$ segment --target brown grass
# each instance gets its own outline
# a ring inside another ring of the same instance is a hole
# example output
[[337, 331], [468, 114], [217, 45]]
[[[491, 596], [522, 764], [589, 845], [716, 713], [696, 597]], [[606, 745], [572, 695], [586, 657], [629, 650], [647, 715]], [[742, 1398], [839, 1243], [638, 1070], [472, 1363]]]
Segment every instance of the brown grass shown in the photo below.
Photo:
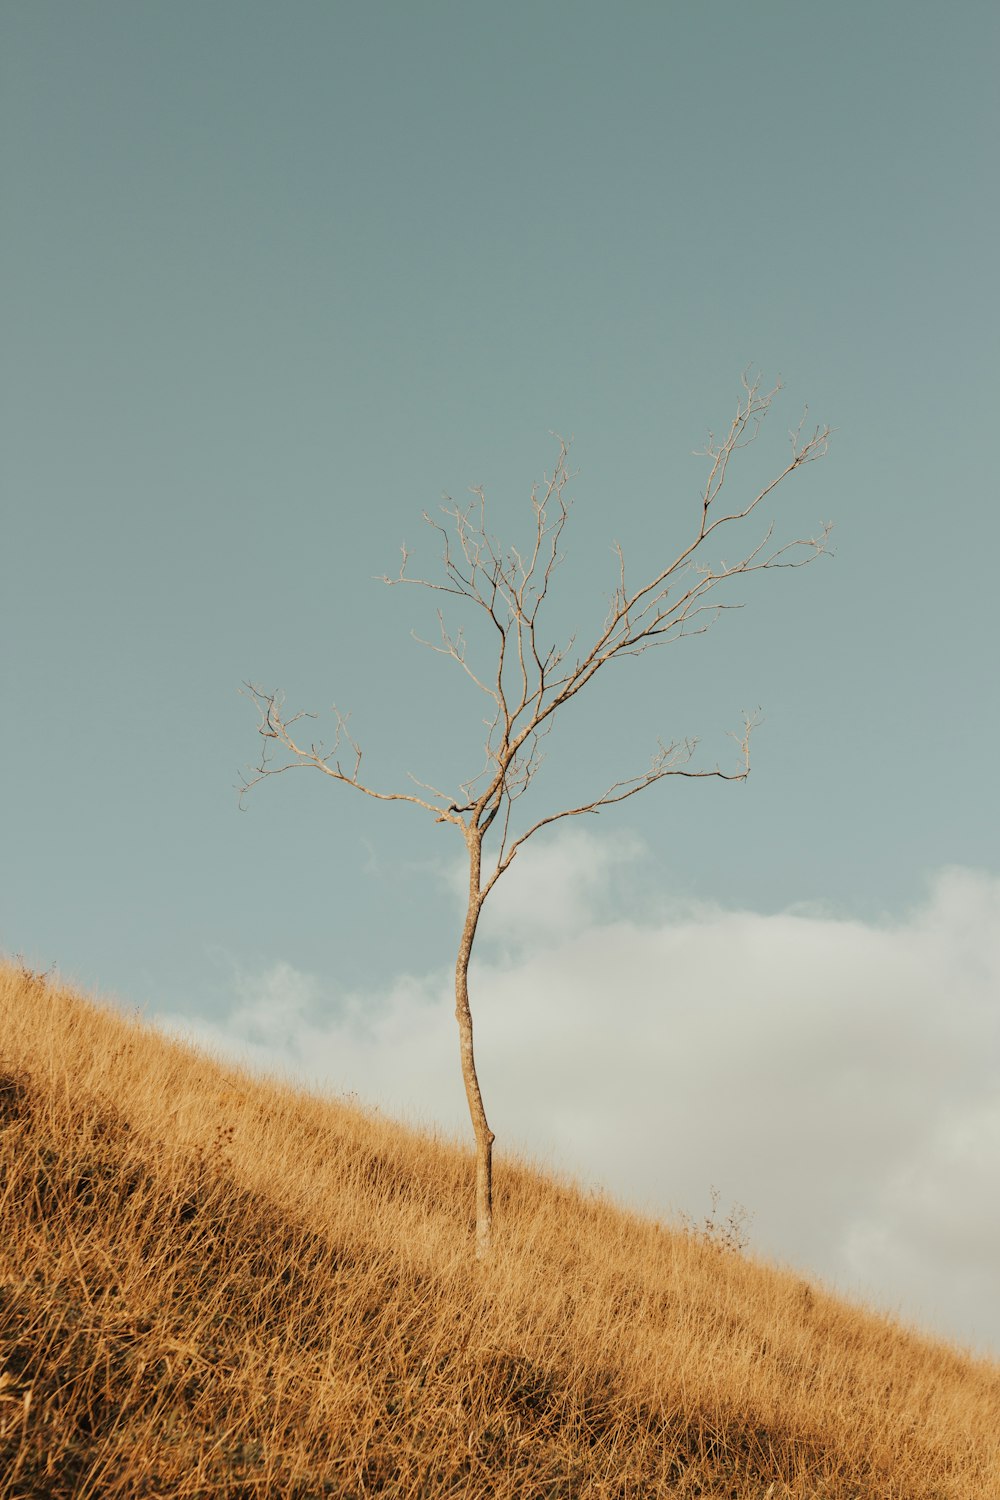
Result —
[[708, 1235], [665, 1229], [514, 1162], [497, 1162], [498, 1249], [486, 1267], [471, 1260], [471, 1157], [459, 1147], [235, 1070], [57, 984], [5, 963], [0, 966], [0, 1496], [92, 1499], [218, 1497], [496, 1497], [507, 1500], [672, 1496], [767, 1500], [989, 1500], [1000, 1495], [1000, 1369], [840, 1301], [793, 1275], [747, 1259]]

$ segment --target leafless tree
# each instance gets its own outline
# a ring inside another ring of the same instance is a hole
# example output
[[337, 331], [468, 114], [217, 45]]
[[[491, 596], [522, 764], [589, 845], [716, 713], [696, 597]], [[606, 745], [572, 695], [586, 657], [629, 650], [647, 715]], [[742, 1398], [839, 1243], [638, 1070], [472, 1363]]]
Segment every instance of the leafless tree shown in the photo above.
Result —
[[[790, 435], [790, 453], [781, 471], [758, 491], [732, 503], [722, 499], [734, 455], [755, 439], [780, 387], [763, 391], [760, 379], [744, 377], [736, 414], [723, 438], [711, 436], [703, 452], [709, 473], [695, 505], [690, 537], [673, 558], [656, 563], [636, 585], [628, 578], [622, 547], [615, 543], [615, 576], [607, 614], [589, 649], [555, 645], [545, 636], [543, 614], [561, 558], [560, 544], [569, 516], [568, 444], [561, 442], [552, 475], [532, 490], [533, 536], [526, 552], [502, 547], [487, 528], [485, 493], [476, 487], [471, 503], [443, 506], [444, 525], [424, 512], [424, 520], [439, 535], [443, 567], [439, 580], [410, 576], [405, 546], [398, 575], [381, 580], [390, 586], [411, 585], [458, 599], [480, 613], [493, 643], [488, 672], [468, 661], [464, 630], [452, 631], [439, 609], [440, 642], [425, 644], [456, 662], [488, 702], [485, 765], [454, 794], [409, 778], [417, 791], [379, 791], [361, 778], [362, 751], [348, 729], [347, 718], [334, 709], [336, 729], [332, 746], [303, 741], [294, 726], [311, 714], [285, 715], [283, 695], [245, 684], [260, 713], [261, 757], [253, 775], [244, 778], [244, 792], [264, 777], [308, 767], [377, 800], [413, 803], [461, 832], [469, 857], [468, 899], [455, 970], [455, 993], [463, 1078], [476, 1144], [476, 1252], [486, 1257], [492, 1238], [492, 1133], [477, 1076], [468, 980], [470, 958], [484, 902], [527, 839], [559, 820], [600, 812], [671, 776], [742, 781], [749, 775], [753, 714], [734, 737], [740, 750], [732, 768], [694, 766], [695, 739], [659, 743], [647, 768], [612, 784], [600, 796], [538, 818], [519, 832], [511, 821], [514, 805], [534, 780], [541, 761], [541, 742], [556, 714], [612, 662], [707, 631], [724, 610], [741, 607], [715, 595], [720, 587], [751, 574], [804, 566], [826, 550], [829, 525], [817, 536], [776, 542], [773, 520], [744, 533], [735, 562], [715, 561], [714, 542], [755, 518], [782, 482], [827, 451], [830, 428], [804, 429], [804, 419]], [[484, 841], [490, 832], [494, 838], [484, 864]]]

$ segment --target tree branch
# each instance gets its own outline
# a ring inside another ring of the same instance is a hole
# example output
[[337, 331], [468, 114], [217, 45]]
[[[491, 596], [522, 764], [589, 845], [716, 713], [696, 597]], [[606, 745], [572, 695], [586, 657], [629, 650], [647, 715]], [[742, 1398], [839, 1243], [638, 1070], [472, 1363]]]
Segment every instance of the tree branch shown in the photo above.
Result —
[[[258, 732], [264, 742], [254, 775], [241, 777], [241, 804], [246, 792], [263, 779], [297, 769], [316, 769], [376, 800], [412, 803], [438, 815], [438, 821], [453, 821], [464, 827], [453, 806], [441, 807], [413, 794], [379, 791], [362, 781], [359, 774], [363, 752], [347, 730], [348, 717], [334, 708], [336, 731], [334, 744], [328, 752], [322, 744], [299, 745], [291, 735], [290, 726], [299, 720], [317, 716], [301, 712], [286, 719], [282, 715], [283, 698], [280, 694], [267, 692], [246, 681], [244, 695], [254, 700], [260, 715]], [[353, 769], [345, 771], [337, 758], [341, 746], [345, 741], [354, 757]], [[294, 758], [277, 765], [271, 763], [274, 749], [279, 744]], [[428, 787], [432, 794], [446, 805], [452, 801], [447, 794]]]
[[[743, 607], [742, 602], [708, 596], [754, 574], [804, 566], [826, 551], [830, 529], [775, 544], [773, 519], [730, 561], [706, 558], [712, 540], [726, 528], [735, 535], [790, 476], [827, 453], [830, 428], [806, 429], [806, 413], [789, 436], [790, 455], [775, 477], [745, 500], [726, 504], [723, 496], [739, 451], [756, 441], [781, 383], [766, 391], [744, 372], [737, 410], [720, 440], [710, 433], [702, 453], [710, 466], [696, 506], [692, 534], [675, 555], [636, 584], [628, 582], [624, 549], [614, 542], [617, 576], [604, 620], [589, 649], [574, 656], [576, 636], [562, 649], [544, 639], [541, 626], [555, 573], [563, 559], [560, 548], [571, 505], [568, 443], [561, 438], [552, 472], [531, 490], [532, 532], [528, 549], [503, 548], [487, 528], [485, 490], [477, 486], [464, 508], [448, 499], [441, 507], [447, 525], [424, 513], [423, 519], [440, 540], [443, 581], [409, 575], [410, 550], [403, 546], [398, 576], [381, 579], [388, 586], [408, 584], [465, 600], [488, 619], [496, 650], [495, 667], [486, 675], [469, 664], [464, 630], [450, 631], [439, 609], [440, 644], [414, 637], [434, 652], [452, 659], [495, 707], [486, 723], [485, 764], [455, 797], [410, 776], [428, 796], [376, 790], [361, 779], [361, 752], [338, 711], [333, 748], [298, 742], [291, 731], [304, 714], [284, 718], [282, 697], [246, 685], [260, 712], [261, 759], [252, 778], [243, 780], [243, 794], [265, 776], [311, 767], [377, 800], [410, 802], [482, 839], [502, 811], [501, 840], [495, 871], [483, 889], [483, 898], [527, 838], [554, 821], [590, 813], [632, 796], [670, 775], [740, 781], [749, 773], [749, 738], [757, 718], [745, 720], [740, 769], [688, 769], [696, 742], [690, 739], [659, 747], [646, 773], [614, 783], [600, 798], [539, 819], [510, 843], [512, 805], [531, 785], [543, 761], [540, 744], [558, 712], [610, 663], [705, 632], [726, 612]], [[282, 764], [272, 763], [276, 751], [286, 755]]]

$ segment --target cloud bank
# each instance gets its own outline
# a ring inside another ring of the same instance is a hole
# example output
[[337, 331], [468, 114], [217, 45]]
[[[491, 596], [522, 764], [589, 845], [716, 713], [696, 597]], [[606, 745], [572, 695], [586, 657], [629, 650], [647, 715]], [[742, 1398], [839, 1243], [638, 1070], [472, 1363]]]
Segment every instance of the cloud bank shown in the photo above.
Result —
[[[1000, 878], [960, 868], [938, 872], [922, 905], [899, 920], [878, 925], [803, 909], [771, 914], [655, 902], [648, 886], [648, 853], [634, 840], [571, 829], [522, 853], [491, 897], [471, 980], [481, 1081], [498, 1149], [518, 1149], [652, 1213], [704, 1215], [714, 1185], [724, 1208], [742, 1204], [752, 1216], [751, 1247], [974, 1347], [1000, 1354], [1000, 1205], [993, 1187], [1000, 1150]], [[415, 1121], [467, 1133], [449, 970], [402, 976], [384, 993], [355, 994], [282, 963], [264, 974], [234, 973], [221, 1019], [159, 1018], [223, 1053], [358, 1098]], [[460, 894], [461, 875], [449, 870], [445, 883]]]

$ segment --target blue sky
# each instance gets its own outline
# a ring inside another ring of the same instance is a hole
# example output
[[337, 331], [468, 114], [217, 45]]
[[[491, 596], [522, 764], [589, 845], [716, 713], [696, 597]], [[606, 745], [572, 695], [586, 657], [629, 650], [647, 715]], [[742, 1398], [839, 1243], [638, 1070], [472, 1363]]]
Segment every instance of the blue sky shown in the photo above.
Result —
[[[82, 983], [292, 1068], [325, 1016], [322, 1082], [419, 1112], [388, 1061], [410, 1033], [399, 1000], [447, 1016], [447, 970], [457, 937], [454, 830], [301, 775], [256, 788], [241, 814], [234, 786], [257, 750], [243, 679], [285, 689], [292, 707], [351, 709], [373, 781], [389, 786], [476, 758], [480, 707], [458, 676], [408, 638], [427, 621], [420, 599], [376, 584], [406, 540], [430, 569], [419, 513], [483, 483], [503, 539], [523, 537], [530, 487], [555, 458], [554, 431], [573, 439], [575, 505], [558, 608], [583, 631], [602, 620], [614, 539], [643, 561], [683, 532], [704, 471], [692, 452], [729, 420], [746, 366], [786, 383], [745, 474], [778, 468], [802, 407], [837, 430], [830, 454], [779, 497], [774, 515], [793, 534], [832, 520], [834, 558], [747, 591], [748, 608], [682, 649], [642, 659], [553, 737], [540, 798], [642, 766], [656, 738], [700, 734], [711, 758], [746, 706], [764, 708], [748, 785], [667, 784], [610, 813], [518, 875], [512, 910], [530, 911], [532, 965], [565, 952], [567, 933], [604, 933], [611, 953], [626, 919], [730, 952], [729, 919], [754, 916], [769, 960], [746, 991], [766, 1026], [794, 919], [809, 924], [819, 964], [834, 933], [846, 967], [837, 991], [803, 998], [804, 1038], [788, 1068], [822, 1097], [833, 1066], [826, 1030], [868, 1008], [880, 1037], [912, 1027], [908, 1068], [938, 1135], [906, 1131], [879, 1155], [829, 1121], [829, 1149], [843, 1174], [875, 1155], [863, 1205], [845, 1190], [837, 1244], [882, 1243], [881, 1256], [824, 1258], [833, 1233], [817, 1205], [813, 1237], [789, 1229], [776, 1200], [808, 1170], [798, 1158], [778, 1168], [769, 1138], [718, 1186], [757, 1214], [759, 1244], [998, 1348], [1000, 1329], [947, 1301], [965, 1255], [996, 1265], [1000, 1223], [942, 1204], [951, 1237], [911, 1228], [934, 1161], [979, 1162], [996, 1119], [996, 742], [995, 507], [997, 15], [987, 4], [691, 6], [101, 3], [75, 8], [34, 0], [4, 7], [2, 41], [4, 557], [0, 666], [6, 711], [0, 945]], [[695, 1212], [727, 1161], [686, 1142], [673, 1178], [636, 1177], [624, 1122], [618, 1153], [584, 1148], [595, 1119], [615, 1130], [595, 1109], [607, 1044], [599, 1007], [584, 1006], [593, 1058], [579, 1058], [572, 1130], [538, 1104], [498, 1039], [487, 1092], [501, 1135], [637, 1198]], [[682, 1030], [696, 1078], [718, 1048], [718, 1000], [655, 966], [621, 965], [608, 1016], [668, 1059]], [[894, 933], [902, 955], [931, 930], [950, 934], [934, 974], [958, 976], [918, 995], [896, 961], [869, 968], [867, 944]], [[492, 977], [524, 962], [524, 929], [486, 910], [481, 953], [486, 1036]], [[895, 1109], [893, 1048], [857, 1087]], [[731, 1085], [713, 1115], [734, 1138], [755, 1110]], [[565, 1014], [531, 991], [535, 1051]], [[937, 1029], [965, 1017], [944, 1067]], [[739, 994], [746, 963], [716, 985]], [[379, 1047], [344, 1051], [360, 1027]], [[768, 1057], [791, 1045], [779, 1018]]]

